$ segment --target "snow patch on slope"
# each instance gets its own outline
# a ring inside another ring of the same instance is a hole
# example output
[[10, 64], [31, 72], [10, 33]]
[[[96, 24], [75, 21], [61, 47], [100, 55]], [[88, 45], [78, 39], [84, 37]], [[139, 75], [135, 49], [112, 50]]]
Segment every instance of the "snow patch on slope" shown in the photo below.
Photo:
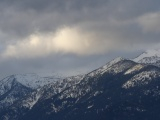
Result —
[[[67, 77], [69, 78], [61, 79], [60, 80], [53, 82], [55, 83], [48, 84], [40, 88], [35, 91], [25, 99], [23, 99], [22, 104], [23, 102], [23, 106], [27, 108], [32, 109], [33, 106], [40, 100], [48, 99], [54, 95], [59, 93], [61, 92], [68, 87], [70, 87], [74, 85], [79, 83], [84, 77], [84, 75], [76, 75], [78, 76]], [[49, 89], [49, 91], [45, 91], [47, 90]]]
[[12, 75], [11, 77], [7, 77], [0, 81], [0, 95], [2, 95], [6, 93], [7, 91], [11, 89], [14, 78]]
[[31, 109], [32, 109], [32, 108], [37, 102], [40, 98], [42, 94], [43, 93], [38, 92], [41, 90], [39, 89], [37, 89], [37, 91], [32, 93], [31, 96], [32, 97], [29, 97], [26, 99], [22, 101], [24, 107]]
[[141, 70], [144, 66], [140, 64], [138, 64], [134, 66], [125, 72], [125, 75], [133, 73], [136, 71], [137, 71]]
[[145, 71], [136, 75], [125, 83], [126, 84], [123, 84], [122, 88], [129, 89], [127, 88], [132, 88], [138, 86], [146, 85], [150, 83], [153, 79], [159, 77], [160, 75], [159, 71], [153, 70], [151, 71]]

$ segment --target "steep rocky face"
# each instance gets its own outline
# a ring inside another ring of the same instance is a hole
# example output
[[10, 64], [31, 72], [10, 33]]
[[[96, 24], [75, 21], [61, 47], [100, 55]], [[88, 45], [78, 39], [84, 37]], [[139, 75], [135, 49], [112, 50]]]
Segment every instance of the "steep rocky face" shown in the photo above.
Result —
[[[2, 80], [0, 80], [0, 112], [5, 110], [9, 108], [10, 106], [14, 104], [18, 101], [25, 97], [26, 95], [31, 94], [39, 88], [45, 85], [46, 84], [52, 83], [56, 82], [56, 78], [44, 78], [37, 76], [39, 75], [33, 74], [26, 74], [22, 75], [12, 75], [7, 77]], [[57, 79], [58, 81], [58, 78]]]
[[78, 75], [80, 76], [75, 76], [66, 78], [61, 80], [56, 81], [58, 82], [54, 82], [50, 84], [48, 84], [46, 85], [41, 88], [38, 89], [27, 96], [25, 96], [27, 97], [23, 99], [17, 104], [21, 104], [22, 106], [20, 107], [24, 107], [26, 109], [32, 109], [32, 108], [37, 102], [46, 100], [46, 99], [50, 98], [50, 97], [60, 93], [65, 90], [65, 89], [77, 84], [82, 80], [84, 76], [82, 75]]
[[[9, 105], [9, 108], [5, 109], [3, 109], [0, 113], [1, 119], [17, 119], [16, 116], [20, 114], [20, 115], [24, 113], [28, 110], [32, 109], [33, 106], [38, 102], [46, 99], [53, 95], [57, 94], [64, 90], [65, 88], [69, 87], [74, 84], [77, 84], [83, 77], [83, 75], [81, 75], [77, 76], [69, 77], [65, 79], [60, 79], [56, 80], [54, 76], [54, 81], [52, 83], [42, 86], [44, 87], [39, 87], [36, 89], [27, 88], [26, 86], [23, 86], [30, 90], [30, 92], [28, 93], [22, 93], [23, 96], [22, 97], [18, 96], [16, 100], [14, 100], [14, 102]], [[9, 112], [8, 109], [9, 109], [13, 106], [14, 106], [13, 109], [18, 110], [17, 108], [19, 108], [19, 112], [13, 113], [12, 112], [9, 118], [8, 116]], [[11, 77], [8, 77], [3, 80], [4, 81], [6, 82], [6, 85], [9, 85], [7, 81], [11, 82], [11, 79], [7, 79]], [[11, 96], [7, 96], [8, 98], [13, 100], [14, 97], [12, 98], [9, 97]], [[17, 93], [17, 91], [21, 92], [21, 90], [16, 89], [18, 90], [14, 92]], [[42, 80], [41, 82], [40, 79], [38, 79], [40, 82], [37, 82], [41, 84]], [[19, 88], [21, 87], [17, 86], [15, 87]], [[17, 82], [17, 83], [21, 85], [19, 82]], [[5, 99], [3, 104], [5, 104]], [[20, 80], [18, 81], [23, 81], [24, 80]], [[15, 79], [13, 75], [14, 81]], [[52, 78], [50, 77], [49, 77], [50, 79]], [[25, 111], [25, 112], [23, 111], [24, 109]], [[5, 114], [5, 116], [2, 115]], [[11, 91], [13, 92], [12, 89]]]
[[0, 81], [0, 87], [1, 85], [0, 90], [0, 111], [2, 111], [2, 110], [7, 108], [13, 104], [13, 103], [19, 99], [24, 97], [26, 95], [32, 92], [33, 91], [32, 89], [25, 86], [18, 82], [14, 77], [15, 76], [12, 76], [8, 77]]
[[110, 62], [104, 66], [90, 73], [83, 76], [78, 76], [70, 78], [65, 79], [52, 84], [47, 85], [33, 92], [25, 98], [19, 101], [8, 109], [0, 113], [1, 119], [4, 120], [8, 119], [9, 120], [35, 120], [33, 119], [42, 120], [78, 120], [107, 120], [105, 119], [114, 120], [137, 120], [141, 119], [152, 120], [159, 120], [160, 118], [159, 114], [160, 108], [160, 70], [158, 67], [150, 65], [145, 65], [133, 62], [133, 61], [121, 59], [117, 59]]

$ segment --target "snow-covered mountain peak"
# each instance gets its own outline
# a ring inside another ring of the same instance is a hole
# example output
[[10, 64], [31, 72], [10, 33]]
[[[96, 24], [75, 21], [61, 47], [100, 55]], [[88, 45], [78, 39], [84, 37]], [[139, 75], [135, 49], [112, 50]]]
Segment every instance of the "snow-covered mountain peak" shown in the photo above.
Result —
[[150, 57], [155, 58], [159, 58], [160, 56], [160, 49], [154, 50], [153, 48], [152, 50], [148, 50], [140, 55], [136, 58], [133, 60], [136, 62], [138, 62], [145, 58], [149, 58]]
[[126, 59], [121, 57], [118, 57], [109, 62], [105, 65], [103, 67], [104, 69], [112, 66], [112, 65], [117, 63], [123, 60], [127, 60]]
[[114, 59], [113, 58], [112, 63], [113, 61], [118, 62], [122, 60], [126, 60], [126, 59], [122, 57], [118, 57]]
[[16, 75], [12, 75], [8, 77], [7, 77], [4, 79], [0, 81], [0, 83], [6, 83], [6, 81], [11, 82], [14, 80], [27, 87], [32, 89], [36, 89], [50, 83], [52, 83], [58, 80], [59, 79], [55, 77], [51, 78], [53, 77], [41, 77], [36, 74], [18, 74]]
[[156, 50], [152, 49], [154, 50], [148, 50], [137, 57], [138, 58], [133, 59], [133, 61], [140, 63], [149, 64], [154, 65], [160, 67], [160, 49], [154, 49]]
[[109, 70], [109, 68], [110, 68], [117, 63], [124, 60], [127, 60], [121, 57], [116, 57], [118, 58], [111, 60], [113, 61], [108, 62], [107, 64], [92, 72], [87, 75], [90, 76], [94, 76], [98, 74], [102, 74]]

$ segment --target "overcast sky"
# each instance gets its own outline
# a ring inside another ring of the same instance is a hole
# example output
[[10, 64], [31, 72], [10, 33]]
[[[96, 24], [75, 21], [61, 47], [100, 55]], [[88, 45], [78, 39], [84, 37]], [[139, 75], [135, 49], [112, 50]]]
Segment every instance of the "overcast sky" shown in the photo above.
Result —
[[87, 72], [103, 65], [110, 60], [120, 56], [128, 58], [132, 58], [138, 55], [142, 52], [147, 49], [160, 48], [160, 0], [0, 0], [0, 73], [0, 78], [13, 74], [32, 73], [36, 73], [48, 75], [52, 75], [53, 73], [57, 73], [67, 75], [73, 75]]

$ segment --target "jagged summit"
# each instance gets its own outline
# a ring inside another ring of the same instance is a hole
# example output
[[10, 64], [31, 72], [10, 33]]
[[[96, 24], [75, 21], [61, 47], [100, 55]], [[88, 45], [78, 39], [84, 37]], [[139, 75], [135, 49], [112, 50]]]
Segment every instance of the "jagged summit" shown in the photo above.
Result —
[[55, 82], [60, 79], [56, 77], [41, 77], [36, 74], [32, 73], [33, 74], [18, 74], [9, 76], [1, 80], [0, 81], [0, 112], [3, 109], [8, 107], [12, 105], [17, 101], [20, 99], [21, 99], [28, 94], [29, 94], [33, 91], [38, 89], [39, 88], [43, 87], [43, 86], [48, 84], [55, 83]]
[[118, 62], [124, 60], [125, 60], [127, 59], [122, 57], [118, 57], [114, 59], [109, 62]]
[[104, 66], [102, 67], [106, 68], [104, 67], [108, 67], [112, 66], [112, 65], [124, 60], [128, 60], [122, 57], [118, 57], [114, 59], [109, 62]]
[[157, 49], [155, 49], [151, 49], [153, 50], [148, 50], [145, 52], [144, 52], [136, 58], [133, 60], [137, 62], [143, 59], [143, 58], [152, 57], [160, 57], [160, 49], [155, 50]]
[[101, 73], [101, 74], [107, 71], [107, 69], [108, 71], [110, 67], [117, 63], [121, 61], [125, 60], [127, 59], [120, 57], [118, 57], [114, 59], [109, 62], [103, 66], [89, 73], [88, 76], [94, 76]]
[[138, 58], [136, 58], [132, 60], [139, 63], [150, 64], [151, 64], [159, 67], [160, 65], [160, 49], [155, 50], [157, 49], [153, 50], [155, 49], [151, 50], [148, 50], [137, 57]]

